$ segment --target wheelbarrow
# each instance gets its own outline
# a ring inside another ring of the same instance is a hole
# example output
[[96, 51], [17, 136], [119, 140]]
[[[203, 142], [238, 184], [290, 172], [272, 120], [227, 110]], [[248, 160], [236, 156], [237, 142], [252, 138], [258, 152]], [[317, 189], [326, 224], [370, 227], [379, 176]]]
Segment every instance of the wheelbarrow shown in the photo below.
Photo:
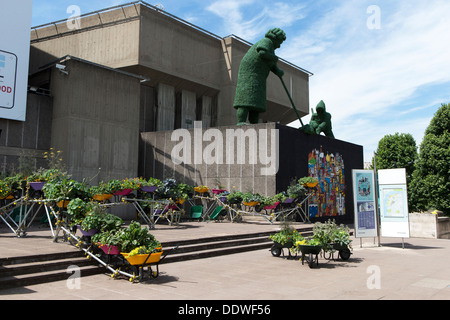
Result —
[[334, 257], [334, 253], [338, 251], [338, 257], [345, 261], [349, 259], [352, 253], [347, 245], [344, 244], [342, 245], [338, 243], [332, 243], [325, 245], [323, 248], [324, 254], [324, 258], [328, 260], [335, 260]]
[[317, 267], [318, 265], [318, 256], [322, 249], [322, 245], [300, 245], [298, 246], [302, 254], [301, 260], [303, 266], [305, 259], [307, 262], [309, 267], [312, 268], [315, 263]]
[[288, 259], [292, 257], [290, 249], [291, 248], [293, 247], [293, 241], [288, 241], [287, 243], [283, 244], [274, 241], [274, 243], [270, 250], [272, 255], [275, 257], [279, 257], [283, 252], [283, 257], [284, 255], [284, 248], [287, 248], [289, 253]]
[[[166, 251], [165, 255], [162, 249], [160, 252], [156, 252], [147, 254], [140, 254], [128, 257], [128, 253], [120, 253], [126, 261], [122, 266], [125, 269], [127, 269], [128, 273], [133, 275], [129, 279], [130, 282], [140, 282], [145, 280], [154, 279], [158, 278], [159, 274], [159, 264], [165, 259], [168, 254]], [[168, 252], [172, 252], [178, 249], [178, 245], [171, 250]]]

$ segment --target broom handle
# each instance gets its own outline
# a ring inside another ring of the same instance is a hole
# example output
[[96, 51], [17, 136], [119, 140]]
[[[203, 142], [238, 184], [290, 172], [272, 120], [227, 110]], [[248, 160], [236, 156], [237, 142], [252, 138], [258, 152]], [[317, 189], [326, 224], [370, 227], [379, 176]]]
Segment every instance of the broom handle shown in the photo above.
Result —
[[288, 90], [282, 77], [281, 76], [279, 77], [286, 92], [288, 96], [294, 110], [303, 128], [304, 125], [299, 114], [297, 109], [292, 99]]

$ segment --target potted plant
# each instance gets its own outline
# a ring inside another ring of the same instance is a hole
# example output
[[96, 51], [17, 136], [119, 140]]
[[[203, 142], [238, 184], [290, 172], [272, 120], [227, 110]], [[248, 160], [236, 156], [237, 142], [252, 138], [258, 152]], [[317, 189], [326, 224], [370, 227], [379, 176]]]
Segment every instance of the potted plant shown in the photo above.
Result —
[[303, 236], [298, 231], [288, 225], [290, 224], [286, 222], [282, 224], [282, 228], [279, 232], [269, 236], [269, 239], [273, 241], [274, 243], [271, 249], [272, 256], [280, 256], [283, 248], [292, 248], [297, 241], [303, 240]]
[[198, 186], [194, 188], [195, 192], [197, 192], [203, 194], [209, 191], [209, 187], [205, 186]]
[[160, 186], [155, 192], [157, 197], [160, 198], [164, 199], [168, 199], [173, 198], [171, 199], [176, 199], [178, 195], [178, 187], [175, 179], [165, 179]]
[[248, 192], [243, 194], [242, 201], [244, 205], [253, 207], [261, 203], [265, 199], [260, 194], [256, 193], [254, 194], [250, 192]]
[[313, 188], [318, 184], [318, 180], [316, 178], [310, 177], [303, 177], [299, 179], [298, 183], [309, 188]]
[[13, 182], [8, 178], [10, 177], [3, 178], [5, 179], [0, 180], [0, 199], [4, 199], [13, 198], [12, 193], [12, 184]]
[[350, 248], [352, 250], [351, 244], [352, 240], [350, 238], [349, 228], [342, 225], [338, 226], [334, 221], [329, 220], [323, 223], [319, 222], [315, 222], [313, 229], [314, 238], [321, 244], [324, 249], [324, 251], [329, 252], [331, 256], [334, 251], [338, 251], [340, 257], [344, 260], [348, 260], [351, 254]]
[[110, 255], [119, 255], [121, 251], [120, 244], [121, 246], [122, 235], [123, 229], [117, 229], [115, 230], [109, 230], [99, 233], [95, 234], [92, 238], [92, 242], [96, 243], [105, 254]]
[[148, 180], [141, 178], [140, 181], [140, 186], [141, 184], [140, 190], [144, 192], [153, 192], [161, 185], [161, 181], [159, 179], [153, 178], [149, 178]]
[[45, 176], [45, 169], [41, 168], [40, 169], [34, 172], [27, 177], [27, 182], [28, 184], [33, 190], [38, 191], [42, 190], [42, 188], [46, 182], [47, 180]]
[[97, 201], [106, 201], [110, 199], [113, 195], [110, 191], [108, 187], [108, 184], [103, 182], [99, 182], [101, 183], [97, 186], [92, 186], [89, 188], [89, 192], [92, 198], [93, 199]]
[[78, 198], [85, 199], [89, 197], [89, 192], [87, 187], [84, 183], [73, 180], [63, 179], [52, 179], [46, 183], [42, 189], [46, 198], [50, 200], [55, 201], [59, 207], [67, 207], [67, 205], [70, 201], [72, 199]]
[[75, 198], [70, 201], [67, 206], [67, 213], [70, 218], [72, 227], [74, 225], [80, 225], [83, 220], [86, 216], [86, 214], [90, 211], [91, 207], [91, 204], [79, 198]]
[[110, 179], [106, 184], [106, 192], [110, 194], [114, 194], [119, 191], [121, 191], [123, 187], [121, 181], [117, 179]]
[[302, 255], [301, 260], [303, 265], [306, 257], [309, 267], [312, 268], [315, 262], [318, 266], [318, 254], [322, 251], [322, 246], [319, 240], [313, 237], [309, 238], [305, 238], [297, 241], [293, 247], [293, 251], [300, 252]]
[[105, 209], [99, 206], [98, 204], [90, 203], [90, 209], [87, 213], [85, 217], [82, 221], [81, 224], [77, 225], [77, 226], [83, 235], [88, 237], [92, 236], [97, 233], [101, 230], [103, 226], [106, 213]]
[[121, 181], [121, 189], [115, 192], [114, 195], [125, 196], [129, 195], [129, 194], [135, 190], [139, 189], [140, 187], [139, 179], [132, 179], [126, 178]]
[[306, 189], [302, 184], [296, 183], [291, 183], [289, 187], [288, 187], [286, 191], [289, 199], [293, 199], [302, 198], [304, 197], [306, 193]]
[[190, 197], [192, 197], [194, 193], [194, 189], [193, 187], [183, 183], [181, 183], [177, 185], [177, 193], [176, 197], [181, 204]]
[[243, 193], [239, 191], [235, 191], [227, 195], [227, 199], [228, 203], [233, 204], [238, 204], [242, 202], [243, 200]]
[[121, 253], [130, 264], [135, 265], [144, 264], [145, 259], [149, 258], [149, 254], [155, 253], [155, 258], [159, 260], [162, 252], [161, 249], [161, 245], [152, 234], [151, 235], [146, 227], [142, 227], [137, 221], [132, 221], [128, 227], [124, 229], [121, 233], [121, 244], [120, 244], [122, 252]]

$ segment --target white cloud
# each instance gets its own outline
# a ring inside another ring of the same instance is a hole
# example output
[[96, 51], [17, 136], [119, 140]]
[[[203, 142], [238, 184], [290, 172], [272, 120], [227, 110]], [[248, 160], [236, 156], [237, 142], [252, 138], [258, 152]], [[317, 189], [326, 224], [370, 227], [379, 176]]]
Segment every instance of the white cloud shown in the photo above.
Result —
[[[322, 99], [326, 102], [328, 111], [332, 112], [335, 135], [341, 139], [362, 144], [368, 151], [375, 146], [384, 135], [397, 132], [412, 133], [418, 143], [433, 114], [432, 110], [417, 117], [418, 112], [403, 109], [406, 104], [414, 108], [424, 107], [409, 100], [422, 87], [450, 82], [449, 64], [450, 22], [446, 13], [450, 12], [450, 3], [442, 1], [410, 1], [397, 7], [391, 5], [386, 1], [381, 1], [379, 5], [381, 10], [381, 30], [369, 30], [366, 26], [366, 6], [352, 2], [348, 2], [325, 14], [289, 44], [290, 48], [281, 48], [280, 55], [284, 58], [311, 71], [315, 74], [310, 80], [310, 90], [311, 106], [315, 106]], [[396, 114], [403, 115], [396, 121], [386, 121]], [[429, 104], [435, 101], [436, 97], [429, 97]], [[450, 98], [450, 91], [446, 96]]]
[[302, 10], [305, 6], [301, 4], [292, 5], [284, 2], [265, 2], [254, 0], [219, 0], [206, 7], [206, 9], [218, 16], [223, 20], [222, 24], [223, 34], [234, 34], [248, 41], [256, 41], [258, 36], [265, 33], [270, 27], [278, 27], [282, 28], [290, 25], [296, 21], [303, 18]]

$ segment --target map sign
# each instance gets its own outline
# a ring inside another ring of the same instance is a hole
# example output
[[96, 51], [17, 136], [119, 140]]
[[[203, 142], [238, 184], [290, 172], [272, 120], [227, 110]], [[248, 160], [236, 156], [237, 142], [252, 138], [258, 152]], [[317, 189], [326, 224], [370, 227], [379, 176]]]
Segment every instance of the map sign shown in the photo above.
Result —
[[380, 198], [382, 202], [382, 206], [383, 210], [381, 212], [384, 217], [404, 217], [405, 214], [404, 209], [403, 188], [388, 188], [390, 187], [381, 189]]
[[386, 169], [384, 170], [379, 170], [378, 175], [379, 179], [380, 209], [381, 235], [385, 237], [396, 237], [409, 238], [409, 221], [408, 204], [406, 178], [406, 173], [405, 169]]

